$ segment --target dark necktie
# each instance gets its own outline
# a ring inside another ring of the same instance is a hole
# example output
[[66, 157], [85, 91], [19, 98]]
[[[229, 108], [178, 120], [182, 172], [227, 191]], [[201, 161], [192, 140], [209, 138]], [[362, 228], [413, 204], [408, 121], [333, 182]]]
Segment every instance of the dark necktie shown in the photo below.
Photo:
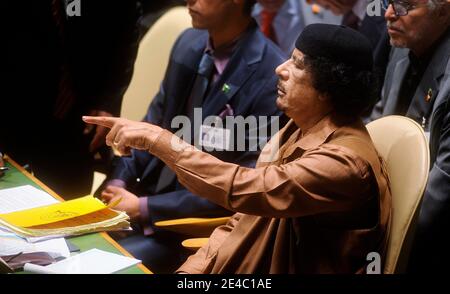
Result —
[[209, 53], [205, 52], [202, 57], [197, 70], [197, 74], [194, 83], [191, 93], [190, 98], [186, 106], [187, 107], [186, 112], [189, 118], [193, 120], [194, 107], [195, 108], [201, 107], [209, 86], [215, 66], [214, 65], [214, 61], [212, 57]]
[[[186, 112], [191, 122], [191, 136], [195, 135], [194, 134], [194, 108], [202, 107], [203, 103], [209, 87], [210, 83], [212, 79], [212, 75], [215, 67], [213, 58], [209, 53], [205, 52], [202, 57], [198, 67], [196, 76], [192, 90], [188, 100], [186, 104]], [[155, 193], [169, 192], [171, 186], [174, 182], [176, 175], [165, 165], [161, 170], [155, 189]], [[194, 141], [190, 142], [193, 143]]]
[[273, 22], [276, 16], [276, 12], [271, 12], [264, 9], [261, 13], [261, 30], [265, 36], [277, 44], [277, 40], [275, 32], [273, 26]]
[[67, 47], [65, 42], [66, 32], [66, 27], [65, 29], [66, 22], [64, 10], [65, 5], [62, 5], [61, 0], [52, 0], [52, 12], [55, 25], [57, 29], [58, 35], [59, 45], [60, 43], [59, 49], [61, 52], [62, 59], [60, 62], [60, 74], [58, 86], [58, 91], [55, 105], [54, 110], [54, 116], [59, 119], [63, 119], [67, 114], [72, 107], [75, 101], [75, 95], [73, 91], [73, 86], [71, 77], [69, 69], [66, 58], [66, 51]]

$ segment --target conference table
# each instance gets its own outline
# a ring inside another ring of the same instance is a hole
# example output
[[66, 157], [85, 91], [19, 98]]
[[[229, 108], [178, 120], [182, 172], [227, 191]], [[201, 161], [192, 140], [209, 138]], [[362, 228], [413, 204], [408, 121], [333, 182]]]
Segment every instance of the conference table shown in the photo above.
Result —
[[[4, 157], [5, 165], [10, 168], [0, 179], [0, 189], [11, 188], [24, 185], [30, 185], [35, 187], [48, 193], [57, 199], [63, 201], [63, 199], [44, 184], [7, 156]], [[81, 252], [94, 248], [130, 257], [134, 257], [129, 253], [115, 241], [105, 232], [100, 233], [94, 233], [67, 238], [69, 241], [79, 248]], [[142, 264], [139, 264], [132, 267], [116, 272], [119, 274], [151, 274], [152, 272]]]

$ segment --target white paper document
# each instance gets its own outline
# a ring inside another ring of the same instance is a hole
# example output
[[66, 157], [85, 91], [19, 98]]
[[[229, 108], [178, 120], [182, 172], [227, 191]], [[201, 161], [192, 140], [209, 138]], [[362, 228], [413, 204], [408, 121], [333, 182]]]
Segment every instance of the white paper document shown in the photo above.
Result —
[[60, 201], [57, 200], [49, 194], [30, 185], [26, 185], [13, 188], [5, 189], [0, 190], [0, 214], [8, 213], [47, 205], [54, 204]]
[[19, 253], [46, 252], [50, 254], [54, 259], [61, 256], [66, 258], [70, 257], [70, 253], [66, 242], [64, 238], [53, 239], [51, 240], [33, 243], [29, 243], [24, 239], [18, 236], [13, 233], [0, 229], [0, 256], [14, 255]]
[[[29, 209], [42, 206], [50, 205], [61, 201], [59, 201], [49, 194], [30, 185], [22, 186], [0, 190], [0, 214], [9, 213], [22, 210]], [[38, 242], [49, 238], [36, 237], [34, 238], [26, 239], [30, 242]], [[5, 228], [0, 226], [0, 228], [6, 231], [10, 231]], [[60, 237], [62, 236], [52, 236], [52, 238]]]
[[39, 266], [26, 264], [24, 270], [37, 273], [48, 274], [110, 274], [130, 267], [140, 263], [140, 260], [96, 249], [92, 249], [79, 254], [78, 254], [66, 259], [47, 266]]

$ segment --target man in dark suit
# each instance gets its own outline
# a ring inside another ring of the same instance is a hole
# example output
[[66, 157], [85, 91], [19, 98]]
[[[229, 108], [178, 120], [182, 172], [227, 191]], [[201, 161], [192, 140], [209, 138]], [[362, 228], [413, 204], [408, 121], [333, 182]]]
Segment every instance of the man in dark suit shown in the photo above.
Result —
[[[137, 22], [139, 15], [135, 1], [128, 0], [112, 1], [105, 0], [83, 1], [46, 0], [42, 1], [26, 0], [8, 0], [0, 3], [2, 13], [0, 31], [4, 52], [0, 61], [0, 69], [2, 78], [1, 97], [2, 123], [0, 123], [0, 148], [21, 164], [30, 164], [35, 175], [66, 199], [83, 196], [91, 192], [93, 172], [93, 153], [104, 145], [105, 130], [100, 128], [93, 129], [84, 125], [79, 118], [86, 113], [102, 113], [106, 115], [118, 115], [123, 94], [130, 80], [137, 48], [138, 33]], [[23, 122], [19, 124], [15, 122], [19, 117]], [[24, 134], [30, 134], [30, 138], [26, 139]]]
[[449, 239], [446, 234], [450, 228], [450, 80], [450, 3], [443, 0], [431, 0], [418, 3], [414, 6], [410, 6], [407, 2], [396, 2], [387, 9], [385, 16], [391, 43], [394, 47], [388, 66], [384, 83], [382, 100], [376, 105], [372, 115], [372, 119], [394, 114], [407, 116], [413, 119], [421, 125], [430, 138], [431, 168], [428, 181], [421, 208], [418, 223], [409, 269], [413, 272], [422, 272], [427, 273], [431, 271], [442, 272], [446, 270], [450, 260], [450, 256], [447, 252], [450, 247]]
[[[282, 113], [275, 107], [277, 78], [272, 72], [284, 59], [283, 53], [263, 36], [250, 14], [254, 1], [248, 0], [227, 1], [217, 0], [188, 0], [187, 4], [191, 15], [194, 28], [186, 31], [180, 36], [173, 47], [165, 77], [157, 94], [151, 104], [144, 120], [175, 132], [177, 130], [172, 124], [173, 119], [180, 115], [185, 115], [193, 120], [192, 114], [194, 107], [202, 108], [201, 122], [207, 116], [216, 115], [222, 118], [226, 116], [259, 117], [277, 117]], [[180, 185], [176, 177], [162, 161], [146, 152], [133, 151], [132, 157], [121, 157], [102, 194], [103, 200], [112, 201], [122, 196], [122, 201], [116, 208], [127, 211], [135, 225], [140, 224], [144, 233], [135, 234], [119, 241], [122, 245], [156, 272], [168, 272], [174, 270], [183, 260], [176, 255], [181, 252], [179, 241], [183, 237], [150, 227], [153, 222], [168, 219], [190, 217], [225, 216], [232, 213], [193, 194]], [[215, 156], [225, 161], [253, 167], [260, 151], [249, 151], [251, 131], [247, 130], [245, 140], [247, 147], [244, 151], [209, 151]], [[201, 91], [199, 85], [205, 81], [206, 76], [207, 86]], [[200, 125], [193, 125], [194, 135], [199, 129]], [[270, 119], [266, 126], [270, 127]]]

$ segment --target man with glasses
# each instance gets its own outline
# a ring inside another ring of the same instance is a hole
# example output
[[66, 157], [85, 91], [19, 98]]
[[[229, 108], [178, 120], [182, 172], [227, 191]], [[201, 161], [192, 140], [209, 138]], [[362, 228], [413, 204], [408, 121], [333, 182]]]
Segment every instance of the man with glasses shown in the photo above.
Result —
[[391, 44], [394, 48], [388, 66], [382, 94], [382, 99], [376, 106], [372, 114], [372, 119], [391, 114], [406, 115], [421, 124], [425, 131], [430, 136], [431, 166], [429, 178], [420, 212], [417, 230], [409, 267], [412, 272], [437, 271], [444, 270], [450, 261], [450, 256], [446, 253], [450, 245], [445, 233], [450, 227], [450, 87], [450, 28], [450, 2], [443, 0], [418, 0], [404, 1], [390, 0], [385, 2], [386, 11], [385, 15]]
[[404, 16], [408, 14], [408, 11], [421, 6], [425, 6], [429, 5], [427, 0], [423, 2], [425, 3], [420, 3], [420, 1], [406, 1], [398, 0], [400, 1], [390, 0], [383, 0], [382, 2], [382, 6], [384, 10], [388, 9], [391, 4], [393, 7], [394, 14], [398, 17], [400, 16]]

